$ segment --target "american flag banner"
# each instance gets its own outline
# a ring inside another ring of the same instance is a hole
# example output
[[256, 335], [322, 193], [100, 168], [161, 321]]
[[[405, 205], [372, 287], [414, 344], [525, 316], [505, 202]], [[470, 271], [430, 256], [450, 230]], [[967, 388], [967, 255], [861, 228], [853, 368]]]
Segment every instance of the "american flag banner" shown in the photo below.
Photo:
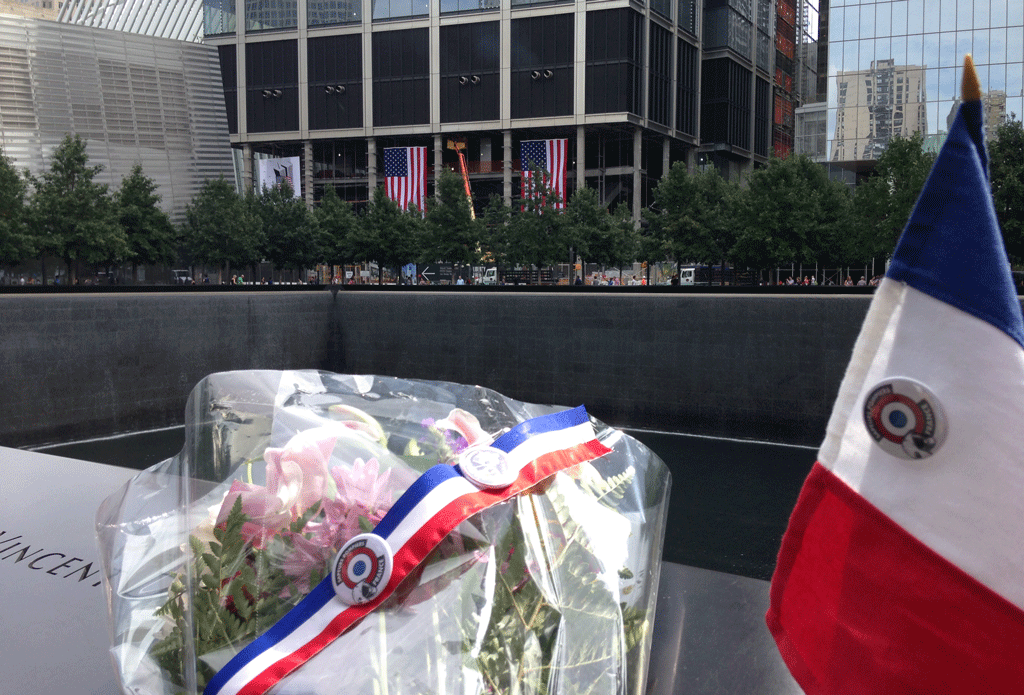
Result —
[[1024, 370], [1024, 321], [991, 197], [979, 81], [968, 56], [964, 69], [963, 101], [870, 306], [839, 392], [818, 458], [803, 487], [783, 539], [771, 588], [767, 623], [791, 672], [807, 695], [1024, 693]]
[[398, 147], [384, 149], [384, 161], [386, 192], [389, 198], [394, 201], [404, 210], [408, 210], [410, 205], [414, 205], [420, 209], [424, 210], [427, 157], [427, 147]]
[[560, 209], [565, 207], [566, 193], [567, 139], [557, 139], [526, 141], [521, 141], [521, 160], [522, 178], [521, 193], [523, 198], [532, 197], [534, 184], [531, 170], [536, 169], [541, 173], [541, 183], [559, 196], [560, 201], [553, 206]]

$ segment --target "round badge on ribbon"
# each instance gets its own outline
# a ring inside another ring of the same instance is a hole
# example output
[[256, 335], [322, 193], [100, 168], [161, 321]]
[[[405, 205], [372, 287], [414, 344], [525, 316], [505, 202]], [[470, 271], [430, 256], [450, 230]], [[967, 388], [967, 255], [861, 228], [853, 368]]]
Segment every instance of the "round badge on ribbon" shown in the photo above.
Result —
[[351, 538], [336, 555], [331, 575], [332, 587], [340, 599], [347, 605], [360, 605], [370, 602], [378, 596], [391, 578], [393, 563], [392, 550], [384, 539], [374, 533], [364, 533]]
[[927, 458], [936, 453], [945, 441], [948, 431], [946, 415], [938, 399], [924, 384], [908, 378], [895, 377], [883, 381], [872, 389], [865, 402], [863, 413], [866, 427], [871, 437], [883, 450], [896, 457], [911, 460]]

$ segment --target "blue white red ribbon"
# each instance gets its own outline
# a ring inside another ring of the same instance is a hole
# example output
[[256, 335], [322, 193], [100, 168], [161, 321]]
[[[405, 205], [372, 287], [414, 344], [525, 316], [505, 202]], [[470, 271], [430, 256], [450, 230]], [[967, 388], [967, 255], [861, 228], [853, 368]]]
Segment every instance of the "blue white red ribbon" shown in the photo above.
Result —
[[610, 449], [596, 439], [584, 406], [539, 417], [521, 423], [497, 439], [491, 446], [505, 452], [519, 475], [513, 484], [503, 490], [483, 490], [472, 484], [453, 465], [439, 464], [426, 471], [399, 499], [375, 528], [374, 533], [384, 539], [393, 552], [393, 568], [391, 577], [383, 591], [371, 602], [348, 607], [337, 598], [330, 577], [326, 578], [274, 626], [239, 652], [206, 686], [203, 695], [262, 695], [287, 675], [310, 659], [387, 599], [411, 571], [429, 555], [439, 542], [461, 523], [480, 511], [527, 490], [558, 471], [609, 453]]

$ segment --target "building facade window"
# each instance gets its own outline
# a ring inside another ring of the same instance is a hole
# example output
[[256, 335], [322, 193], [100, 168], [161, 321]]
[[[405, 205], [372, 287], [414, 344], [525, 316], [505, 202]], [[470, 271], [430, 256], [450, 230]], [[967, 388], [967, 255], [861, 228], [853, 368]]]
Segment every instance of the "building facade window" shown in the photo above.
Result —
[[286, 29], [291, 29], [297, 27], [297, 0], [246, 0], [245, 5], [246, 32], [255, 32]]
[[[921, 132], [929, 149], [940, 147], [949, 129], [948, 118], [957, 105], [963, 55], [971, 52], [981, 80], [988, 135], [993, 136], [996, 126], [1011, 114], [1024, 115], [1024, 3], [989, 0], [912, 0], [889, 2], [847, 0], [828, 7], [828, 90], [835, 97], [828, 111], [828, 159], [834, 162], [876, 159], [893, 137]], [[825, 16], [824, 6], [814, 7]]]
[[429, 123], [429, 68], [430, 70], [428, 28], [418, 28], [398, 31], [379, 32], [372, 34], [373, 78], [373, 109], [375, 126], [392, 126]]
[[266, 132], [295, 131], [299, 130], [298, 113], [298, 45], [296, 40], [250, 43], [245, 46], [246, 64], [246, 85], [247, 131], [252, 132]]
[[441, 122], [497, 120], [500, 115], [500, 47], [499, 22], [448, 25], [440, 28], [441, 55], [440, 78]]
[[677, 96], [676, 129], [682, 133], [693, 136], [697, 135], [696, 127], [698, 110], [698, 95], [700, 51], [697, 47], [681, 39], [677, 39]]
[[511, 25], [511, 118], [547, 117], [573, 114], [573, 44], [575, 15], [571, 14], [557, 14], [544, 16], [513, 19]]
[[632, 9], [622, 8], [609, 10], [592, 11], [587, 13], [586, 84], [585, 109], [587, 113], [628, 112], [641, 115], [642, 91], [643, 17]]
[[428, 0], [372, 0], [372, 20], [377, 21], [422, 16], [429, 15], [429, 5]]
[[309, 128], [313, 130], [355, 128], [363, 126], [362, 61], [362, 34], [344, 34], [331, 36], [309, 38], [307, 42], [308, 98]]
[[203, 7], [203, 22], [204, 34], [208, 36], [228, 34], [234, 34], [236, 30], [236, 17], [234, 0], [204, 0]]
[[306, 0], [307, 23], [309, 27], [360, 23], [362, 19], [362, 0]]

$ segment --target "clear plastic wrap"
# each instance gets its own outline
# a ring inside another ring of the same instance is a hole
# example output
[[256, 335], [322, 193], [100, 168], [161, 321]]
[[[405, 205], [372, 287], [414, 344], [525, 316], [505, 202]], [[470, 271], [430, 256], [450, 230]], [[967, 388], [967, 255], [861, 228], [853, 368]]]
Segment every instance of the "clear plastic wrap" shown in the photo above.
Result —
[[[215, 673], [292, 607], [327, 573], [335, 552], [353, 535], [369, 531], [423, 471], [529, 419], [564, 409], [514, 401], [483, 387], [385, 377], [340, 375], [314, 371], [241, 371], [213, 374], [195, 386], [186, 410], [186, 445], [180, 454], [139, 474], [102, 504], [96, 520], [112, 634], [112, 658], [125, 694], [201, 693]], [[523, 693], [607, 695], [644, 692], [670, 486], [668, 469], [649, 449], [625, 434], [591, 419], [597, 439], [611, 452], [557, 473], [525, 492], [475, 514], [450, 533], [385, 602], [270, 689], [275, 693], [365, 693], [369, 695]]]

